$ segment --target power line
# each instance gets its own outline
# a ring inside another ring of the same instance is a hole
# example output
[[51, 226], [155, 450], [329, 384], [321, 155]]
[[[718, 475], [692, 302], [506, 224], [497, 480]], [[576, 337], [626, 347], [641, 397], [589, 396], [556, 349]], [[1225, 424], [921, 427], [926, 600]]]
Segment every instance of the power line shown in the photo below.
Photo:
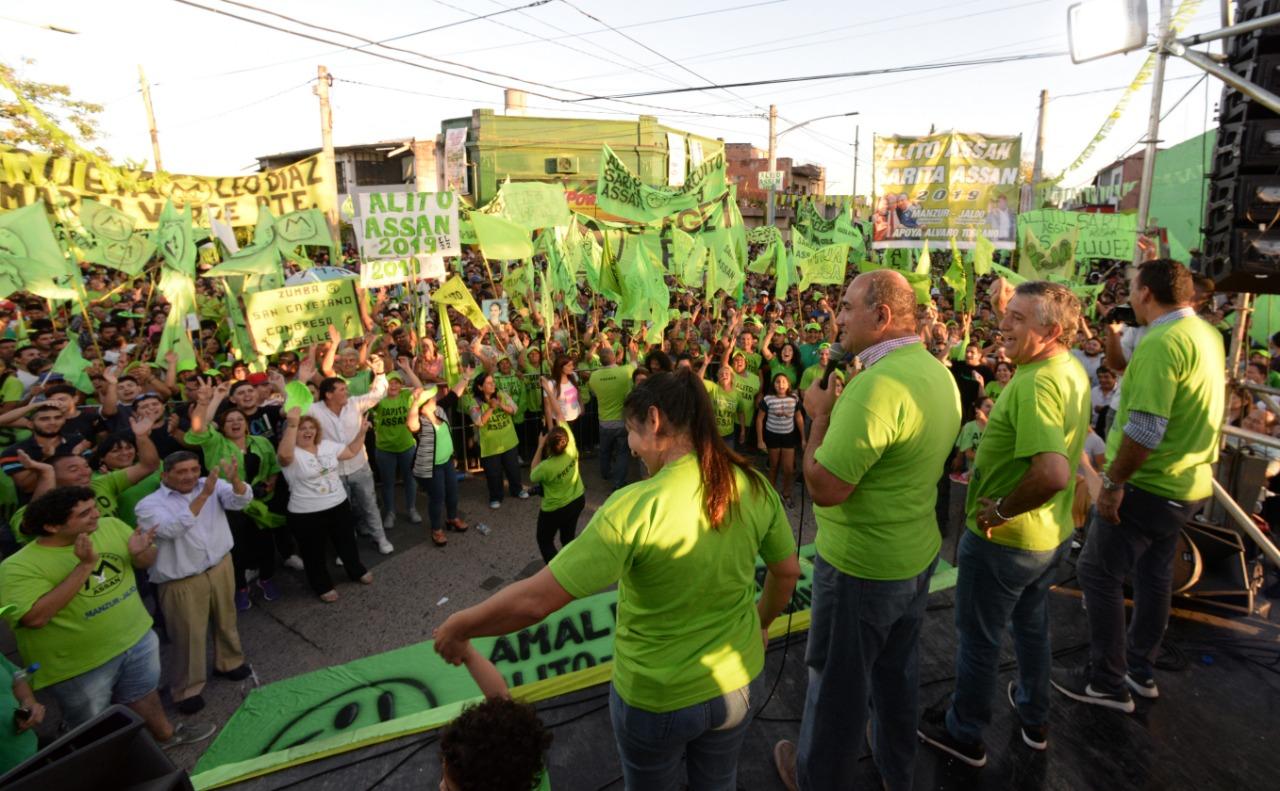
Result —
[[[1103, 88], [1067, 94], [1053, 95], [1049, 96], [1050, 101], [1061, 99], [1092, 95], [1111, 92], [1128, 89], [1131, 86], [1127, 84], [1107, 88]], [[1194, 73], [1177, 77], [1170, 77], [1165, 79], [1166, 83], [1194, 78], [1200, 75]]]
[[[976, 66], [1059, 57], [1067, 55], [1066, 51], [1056, 51], [946, 62], [930, 63], [907, 66], [814, 75], [759, 80], [686, 88], [662, 89], [601, 96], [592, 96], [582, 99], [569, 100], [575, 102], [597, 100], [618, 100], [679, 93], [697, 92], [715, 89], [745, 87], [870, 76], [909, 72], [938, 70], [968, 66]], [[188, 0], [176, 0], [183, 3]]]
[[[175, 2], [279, 32], [361, 53], [366, 55], [428, 71], [478, 83], [505, 90], [509, 86], [468, 75], [458, 73], [374, 51], [360, 48], [300, 31], [293, 30], [197, 3], [190, 0], [173, 0]], [[724, 117], [722, 113], [705, 113], [643, 103], [614, 100], [609, 100], [660, 110], [678, 112], [690, 112], [711, 117]], [[570, 102], [571, 100], [561, 97], [530, 90], [525, 90], [528, 94], [559, 102]], [[581, 91], [548, 86], [552, 89], [587, 97], [578, 101], [593, 100], [588, 95]], [[441, 61], [440, 59], [410, 50], [401, 50], [429, 60]], [[509, 78], [532, 84], [540, 84], [516, 78]]]

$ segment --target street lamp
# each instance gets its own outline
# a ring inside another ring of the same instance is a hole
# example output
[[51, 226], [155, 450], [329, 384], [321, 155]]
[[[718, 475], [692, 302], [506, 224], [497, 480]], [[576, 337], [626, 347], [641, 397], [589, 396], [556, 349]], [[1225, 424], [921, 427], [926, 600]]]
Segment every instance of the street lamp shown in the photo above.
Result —
[[[769, 130], [768, 169], [771, 175], [776, 172], [776, 159], [777, 139], [783, 135], [818, 121], [834, 118], [855, 116], [861, 114], [856, 111], [820, 116], [801, 122], [779, 132], [775, 132], [777, 115], [776, 105], [770, 105], [769, 112]], [[772, 180], [768, 191], [767, 214], [767, 224], [773, 225], [776, 219], [775, 196], [777, 182]], [[855, 143], [855, 192], [856, 190], [856, 141]]]

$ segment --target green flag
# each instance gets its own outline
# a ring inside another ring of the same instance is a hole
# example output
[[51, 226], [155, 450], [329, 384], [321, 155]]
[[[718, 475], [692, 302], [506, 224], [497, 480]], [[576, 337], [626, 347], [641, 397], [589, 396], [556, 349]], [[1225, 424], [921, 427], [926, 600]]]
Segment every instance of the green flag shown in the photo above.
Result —
[[1028, 278], [1002, 265], [993, 263], [992, 268], [993, 272], [1006, 280], [1011, 284], [1015, 286], [1024, 282], [1028, 282]]
[[94, 389], [87, 372], [91, 365], [89, 361], [84, 358], [78, 340], [73, 336], [68, 341], [55, 360], [51, 368], [54, 373], [61, 374], [66, 381], [84, 393], [93, 393]]
[[475, 228], [481, 250], [485, 258], [493, 260], [502, 259], [524, 259], [534, 256], [534, 248], [528, 230], [512, 222], [497, 216], [484, 214], [478, 211], [470, 213], [470, 218]]
[[573, 220], [568, 206], [564, 187], [561, 183], [521, 182], [513, 183], [508, 179], [503, 183], [495, 197], [480, 212], [487, 215], [499, 216], [529, 231], [555, 227], [568, 227]]
[[250, 275], [269, 276], [281, 273], [280, 252], [276, 245], [261, 245], [257, 243], [246, 246], [237, 252], [226, 257], [222, 263], [205, 271], [205, 277], [222, 277], [236, 275]]
[[801, 278], [799, 286], [802, 292], [814, 284], [843, 284], [847, 267], [848, 245], [838, 244], [815, 246], [811, 244], [802, 236], [793, 236], [793, 263]]
[[678, 188], [661, 188], [645, 185], [606, 144], [602, 149], [597, 184], [597, 206], [599, 210], [637, 222], [648, 223], [685, 210], [695, 208], [708, 200], [721, 196], [726, 188], [725, 159], [722, 151], [708, 158], [686, 178], [685, 184]]
[[579, 222], [575, 221], [568, 226], [564, 241], [566, 262], [576, 277], [578, 272], [583, 273], [593, 290], [597, 289], [599, 280], [601, 252], [601, 248], [593, 233], [584, 228]]
[[338, 250], [330, 234], [326, 218], [321, 210], [314, 208], [288, 213], [275, 220], [274, 225], [275, 241], [280, 253], [303, 268], [309, 268], [314, 264], [306, 255], [297, 255], [297, 249], [302, 246], [315, 246], [328, 248], [330, 252], [330, 265], [339, 266]]
[[467, 318], [476, 329], [483, 329], [488, 326], [487, 320], [460, 276], [455, 274], [442, 286], [431, 295], [431, 301], [440, 305], [450, 306]]
[[975, 273], [979, 276], [987, 275], [991, 270], [993, 259], [994, 246], [992, 242], [979, 232], [974, 249], [973, 257]]
[[708, 266], [718, 270], [715, 276], [716, 288], [721, 289], [732, 295], [745, 280], [745, 274], [739, 266], [739, 259], [736, 248], [734, 233], [727, 229], [718, 229], [700, 234], [700, 238], [707, 247], [709, 252]]
[[450, 387], [454, 387], [461, 376], [462, 370], [455, 337], [447, 313], [446, 305], [438, 302], [437, 307], [438, 322], [443, 342], [443, 347], [442, 351], [446, 381]]
[[1048, 253], [1041, 245], [1033, 230], [1029, 226], [1024, 233], [1021, 247], [1018, 251], [1018, 269], [1019, 273], [1031, 280], [1041, 280], [1045, 279], [1041, 272], [1041, 267], [1046, 265], [1048, 258]]
[[931, 301], [931, 280], [930, 276], [914, 272], [904, 272], [903, 274], [906, 278], [914, 291], [918, 305], [928, 305]]
[[689, 288], [698, 288], [702, 283], [706, 257], [706, 247], [700, 239], [679, 229], [672, 227], [671, 232], [672, 248], [672, 268], [681, 284]]
[[65, 256], [54, 235], [42, 200], [24, 207], [0, 213], [0, 296], [7, 296], [16, 291], [25, 290], [48, 299], [79, 299], [82, 292], [79, 270]]
[[157, 247], [163, 259], [165, 266], [188, 277], [193, 277], [195, 273], [196, 257], [195, 233], [192, 224], [191, 208], [188, 204], [180, 214], [175, 208], [171, 200], [166, 200], [158, 221], [158, 226], [151, 236], [151, 240]]
[[94, 243], [84, 253], [84, 260], [119, 270], [134, 276], [138, 275], [156, 252], [156, 248], [146, 235], [134, 232], [135, 217], [95, 200], [85, 198], [81, 201], [79, 218], [86, 235]]
[[953, 292], [952, 305], [958, 307], [966, 287], [965, 272], [961, 256], [954, 240], [951, 240], [952, 254], [950, 264], [943, 276], [943, 280]]
[[919, 257], [916, 262], [914, 269], [915, 273], [932, 277], [932, 265], [929, 246], [926, 244], [920, 248]]
[[785, 299], [791, 285], [795, 284], [798, 278], [794, 256], [787, 255], [784, 250], [781, 258], [776, 263], [775, 298], [779, 300]]
[[537, 306], [542, 320], [542, 329], [546, 337], [550, 339], [554, 323], [554, 311], [555, 307], [551, 293], [549, 272], [543, 271], [539, 278], [540, 289]]

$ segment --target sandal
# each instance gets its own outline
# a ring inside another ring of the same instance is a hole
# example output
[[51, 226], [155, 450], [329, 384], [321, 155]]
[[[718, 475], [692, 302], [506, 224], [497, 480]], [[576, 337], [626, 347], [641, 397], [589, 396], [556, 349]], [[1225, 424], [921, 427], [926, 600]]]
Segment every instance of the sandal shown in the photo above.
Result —
[[431, 539], [436, 546], [445, 546], [447, 543], [447, 539], [444, 533], [443, 529], [436, 529], [431, 531]]
[[469, 528], [466, 522], [459, 518], [454, 518], [446, 521], [446, 524], [449, 529], [458, 532], [464, 532]]
[[319, 596], [320, 600], [326, 603], [333, 603], [339, 600], [339, 595], [336, 590], [331, 590], [325, 593], [324, 593]]
[[374, 580], [373, 576], [371, 572], [367, 572], [362, 576], [358, 580], [361, 584], [368, 585], [372, 584]]

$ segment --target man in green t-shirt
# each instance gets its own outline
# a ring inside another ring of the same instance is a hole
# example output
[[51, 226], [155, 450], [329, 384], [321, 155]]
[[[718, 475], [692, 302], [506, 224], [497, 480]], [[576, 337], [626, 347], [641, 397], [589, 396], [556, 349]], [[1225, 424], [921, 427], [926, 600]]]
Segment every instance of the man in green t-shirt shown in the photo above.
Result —
[[1048, 593], [1074, 527], [1072, 512], [1076, 483], [1074, 470], [1082, 454], [1090, 416], [1090, 383], [1086, 372], [1069, 350], [1080, 315], [1079, 299], [1065, 286], [1042, 280], [1020, 283], [1004, 310], [1001, 326], [1004, 349], [1019, 369], [992, 410], [979, 442], [967, 493], [966, 528], [957, 549], [956, 626], [959, 637], [956, 664], [956, 685], [950, 709], [927, 713], [918, 731], [922, 740], [972, 766], [984, 766], [987, 758], [981, 734], [990, 720], [1003, 632], [1010, 623], [1019, 673], [1007, 690], [1019, 716], [1023, 743], [1035, 750], [1046, 750], [1052, 656], [1049, 636]]
[[632, 389], [635, 366], [628, 364], [616, 365], [616, 356], [611, 346], [601, 346], [598, 351], [601, 366], [593, 371], [586, 385], [597, 401], [600, 436], [599, 445], [599, 461], [601, 478], [611, 483], [614, 490], [625, 487], [629, 468], [630, 450], [627, 444], [627, 433], [622, 417], [623, 402]]
[[870, 699], [893, 704], [877, 705], [873, 752], [885, 786], [894, 789], [910, 789], [916, 747], [919, 639], [931, 577], [942, 541], [934, 510], [938, 480], [960, 426], [960, 395], [948, 370], [925, 349], [916, 330], [914, 290], [902, 274], [886, 269], [861, 274], [847, 288], [836, 320], [843, 335], [842, 347], [859, 355], [865, 369], [849, 381], [839, 398], [819, 380], [804, 394], [804, 405], [813, 422], [804, 462], [804, 475], [818, 523], [808, 657], [809, 679], [799, 746], [783, 741], [775, 746], [775, 759], [784, 783], [808, 789], [844, 788], [860, 772], [857, 746], [864, 737]]
[[13, 608], [4, 615], [14, 633], [24, 662], [42, 664], [31, 683], [37, 689], [48, 687], [58, 701], [64, 721], [72, 727], [88, 722], [114, 702], [122, 702], [142, 717], [154, 738], [165, 748], [208, 739], [216, 728], [212, 725], [170, 725], [156, 691], [160, 673], [158, 640], [151, 628], [152, 621], [139, 597], [133, 569], [146, 569], [156, 561], [155, 531], [135, 531], [117, 519], [99, 516], [94, 492], [87, 487], [59, 487], [30, 502], [22, 527], [34, 540], [0, 564], [0, 607]]
[[[1114, 424], [1108, 436], [1106, 463], [1096, 510], [1077, 568], [1087, 607], [1091, 641], [1089, 664], [1076, 669], [1054, 668], [1052, 686], [1072, 699], [1128, 712], [1135, 710], [1130, 690], [1147, 699], [1159, 696], [1152, 669], [1170, 613], [1172, 564], [1180, 531], [1212, 494], [1212, 464], [1216, 462], [1225, 403], [1225, 357], [1221, 334], [1193, 313], [1193, 278], [1184, 265], [1166, 258], [1142, 263], [1131, 279], [1129, 301], [1139, 322], [1148, 328], [1126, 367]], [[1134, 615], [1126, 639], [1124, 585], [1131, 574]]]

